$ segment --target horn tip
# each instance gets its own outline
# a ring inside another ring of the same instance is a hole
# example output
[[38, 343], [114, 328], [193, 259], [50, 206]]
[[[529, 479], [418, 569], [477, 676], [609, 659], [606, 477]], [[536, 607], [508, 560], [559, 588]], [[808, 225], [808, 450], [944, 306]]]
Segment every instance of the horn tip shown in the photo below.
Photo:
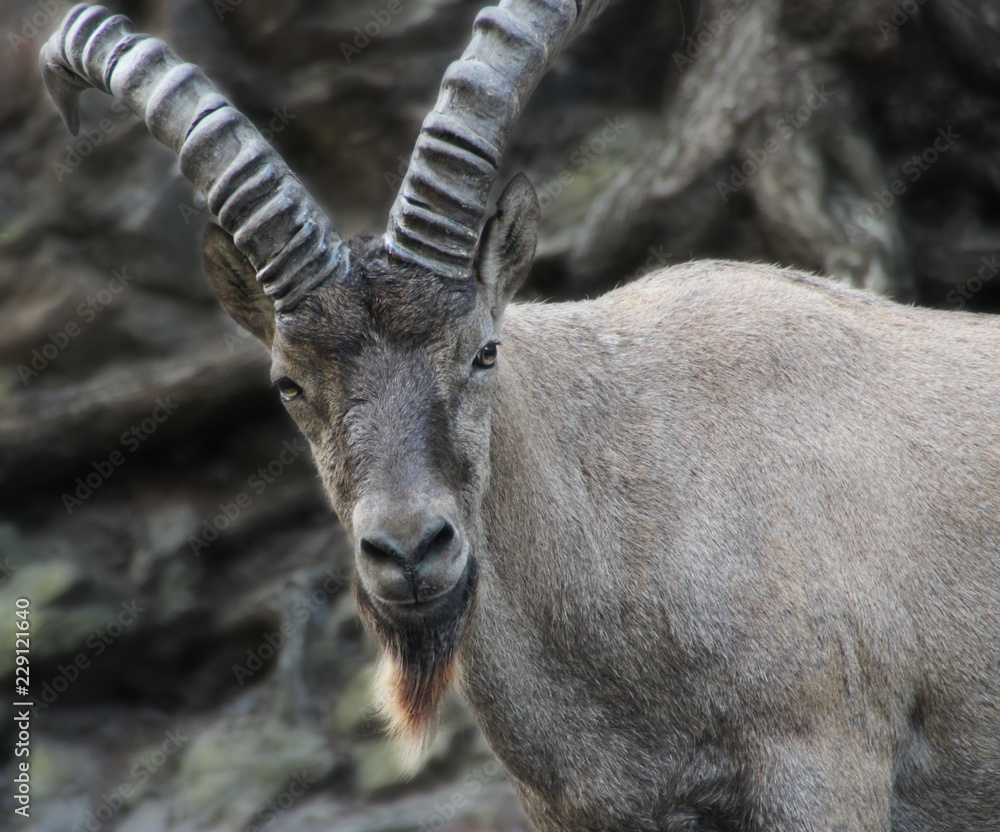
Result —
[[80, 127], [79, 100], [81, 90], [79, 84], [73, 76], [56, 62], [48, 60], [44, 49], [40, 57], [41, 72], [46, 89], [62, 119], [73, 136], [78, 136]]

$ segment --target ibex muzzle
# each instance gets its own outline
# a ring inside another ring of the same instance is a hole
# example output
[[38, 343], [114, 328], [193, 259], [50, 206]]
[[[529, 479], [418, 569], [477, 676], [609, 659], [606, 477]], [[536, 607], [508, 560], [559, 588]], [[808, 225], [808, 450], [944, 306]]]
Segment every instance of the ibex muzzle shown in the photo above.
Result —
[[414, 506], [389, 502], [384, 505], [373, 506], [364, 501], [355, 508], [353, 524], [358, 541], [358, 567], [361, 580], [378, 601], [395, 607], [421, 609], [440, 599], [454, 589], [464, 575], [469, 556], [463, 538], [453, 521], [424, 505]]
[[206, 273], [228, 312], [272, 351], [272, 381], [309, 443], [330, 500], [357, 543], [359, 611], [383, 649], [380, 695], [394, 732], [418, 745], [430, 735], [439, 702], [460, 669], [461, 690], [539, 828], [547, 832], [734, 830], [797, 832], [911, 832], [949, 829], [994, 832], [1000, 827], [1000, 321], [903, 307], [810, 276], [769, 267], [713, 262], [680, 266], [580, 304], [509, 304], [533, 258], [540, 203], [524, 176], [514, 177], [483, 226], [489, 192], [514, 122], [546, 66], [604, 3], [584, 0], [508, 0], [481, 13], [468, 51], [447, 72], [438, 104], [427, 118], [385, 235], [343, 241], [274, 151], [195, 69], [103, 8], [75, 7], [41, 54], [46, 81], [72, 129], [78, 91], [90, 85], [119, 96], [180, 157], [183, 172], [204, 192], [221, 225], [205, 230]]
[[[434, 485], [434, 471], [398, 472], [391, 470], [385, 472], [386, 483], [382, 488], [368, 493], [356, 503], [351, 524], [354, 537], [357, 542], [357, 563], [360, 580], [374, 600], [403, 613], [414, 613], [426, 610], [452, 592], [464, 577], [469, 557], [468, 545], [456, 501], [446, 489]], [[409, 449], [403, 447], [402, 454], [409, 455]]]

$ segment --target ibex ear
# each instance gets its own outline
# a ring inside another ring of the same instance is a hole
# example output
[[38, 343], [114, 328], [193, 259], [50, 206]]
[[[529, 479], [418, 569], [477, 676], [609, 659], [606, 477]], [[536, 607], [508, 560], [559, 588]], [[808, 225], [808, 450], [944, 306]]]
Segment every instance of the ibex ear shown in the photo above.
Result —
[[250, 262], [237, 248], [231, 236], [219, 226], [210, 223], [205, 229], [203, 244], [203, 257], [205, 271], [213, 290], [231, 317], [241, 326], [250, 332], [270, 349], [273, 341], [275, 318], [273, 302], [265, 294], [256, 277], [256, 273]]
[[498, 200], [496, 212], [485, 225], [478, 249], [475, 268], [477, 279], [486, 291], [495, 319], [499, 320], [506, 305], [528, 275], [535, 252], [537, 240], [537, 227], [540, 216], [539, 200], [533, 187], [525, 174], [517, 174], [508, 184]]

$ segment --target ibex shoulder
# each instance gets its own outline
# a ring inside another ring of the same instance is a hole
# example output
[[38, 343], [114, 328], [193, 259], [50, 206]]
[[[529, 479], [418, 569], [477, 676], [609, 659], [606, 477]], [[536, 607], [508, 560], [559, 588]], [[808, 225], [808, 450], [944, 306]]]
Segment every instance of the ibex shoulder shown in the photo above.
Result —
[[774, 326], [783, 320], [801, 323], [785, 336], [820, 337], [824, 323], [841, 332], [855, 332], [857, 338], [904, 344], [912, 337], [929, 338], [943, 346], [948, 342], [963, 340], [966, 332], [977, 331], [976, 349], [989, 352], [992, 344], [1000, 349], [1000, 323], [994, 316], [940, 311], [903, 305], [825, 277], [771, 265], [708, 260], [675, 265], [618, 288], [594, 300], [559, 304], [518, 304], [509, 312], [513, 318], [523, 318], [532, 328], [551, 326], [558, 330], [563, 325], [620, 331], [661, 331], [665, 337], [673, 330], [691, 336], [703, 331], [716, 339], [730, 330], [750, 335], [757, 328], [762, 338], [774, 339]]

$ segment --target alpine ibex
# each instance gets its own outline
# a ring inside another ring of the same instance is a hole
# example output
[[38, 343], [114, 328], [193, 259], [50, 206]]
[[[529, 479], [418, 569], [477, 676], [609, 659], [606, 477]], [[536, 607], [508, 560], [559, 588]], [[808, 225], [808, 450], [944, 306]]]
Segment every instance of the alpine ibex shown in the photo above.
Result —
[[72, 131], [78, 129], [75, 100], [81, 88], [96, 87], [121, 99], [171, 149], [220, 220], [204, 239], [208, 278], [231, 316], [270, 348], [279, 395], [308, 439], [332, 505], [356, 542], [358, 606], [385, 653], [380, 689], [395, 732], [419, 744], [433, 725], [438, 702], [454, 679], [542, 830], [980, 830], [1000, 829], [1000, 323], [992, 318], [909, 308], [802, 274], [770, 267], [714, 262], [680, 265], [586, 303], [510, 305], [533, 257], [540, 205], [524, 176], [510, 182], [480, 235], [488, 197], [515, 119], [547, 65], [604, 4], [585, 0], [506, 0], [480, 13], [469, 48], [446, 74], [438, 104], [427, 118], [385, 234], [344, 241], [277, 154], [196, 68], [100, 7], [73, 8], [40, 57], [47, 85]]

